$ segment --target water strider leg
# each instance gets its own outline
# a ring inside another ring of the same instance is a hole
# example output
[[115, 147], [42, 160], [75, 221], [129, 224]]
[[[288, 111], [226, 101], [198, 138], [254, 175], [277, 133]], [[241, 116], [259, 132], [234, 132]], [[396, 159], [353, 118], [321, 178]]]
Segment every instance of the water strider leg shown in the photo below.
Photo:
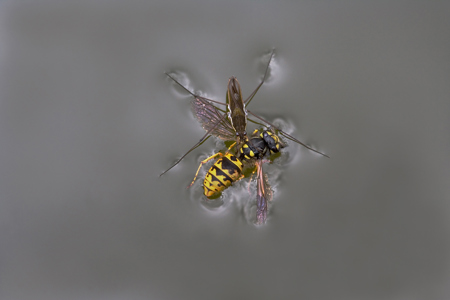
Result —
[[244, 102], [245, 103], [245, 107], [249, 106], [248, 105], [256, 94], [260, 87], [262, 86], [266, 79], [268, 72], [269, 67], [272, 59], [274, 55], [275, 49], [273, 49], [271, 54], [265, 71], [264, 76], [261, 82], [256, 88]]
[[165, 72], [164, 74], [166, 75], [176, 83], [180, 86], [191, 95], [195, 98], [201, 98], [208, 101], [222, 105], [226, 105], [226, 103], [225, 103], [211, 99], [200, 96], [195, 94], [188, 89], [184, 86], [172, 76]]
[[301, 145], [310, 150], [328, 158], [329, 158], [329, 156], [301, 142], [292, 136], [282, 130], [276, 126], [259, 116], [255, 114], [248, 110], [246, 111], [249, 113], [260, 120], [268, 124], [280, 132], [287, 138]]

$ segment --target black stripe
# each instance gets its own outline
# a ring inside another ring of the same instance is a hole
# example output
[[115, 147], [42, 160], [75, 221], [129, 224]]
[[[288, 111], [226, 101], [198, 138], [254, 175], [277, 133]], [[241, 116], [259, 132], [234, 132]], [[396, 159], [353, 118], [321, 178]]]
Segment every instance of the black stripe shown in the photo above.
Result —
[[234, 163], [229, 159], [227, 157], [223, 157], [222, 160], [222, 169], [229, 171], [230, 175], [231, 174], [235, 172], [241, 173], [241, 169]]
[[211, 181], [209, 181], [205, 179], [204, 186], [206, 182], [209, 186], [215, 188], [219, 188], [224, 185], [223, 184], [218, 178], [217, 178], [212, 174], [208, 174], [211, 176]]
[[[216, 175], [220, 176], [224, 176], [225, 177], [224, 181], [228, 181], [231, 182], [233, 181], [231, 177], [223, 171], [220, 169], [215, 165], [210, 169], [212, 169], [216, 170]], [[217, 177], [210, 173], [211, 176], [213, 180], [217, 181], [222, 183]]]

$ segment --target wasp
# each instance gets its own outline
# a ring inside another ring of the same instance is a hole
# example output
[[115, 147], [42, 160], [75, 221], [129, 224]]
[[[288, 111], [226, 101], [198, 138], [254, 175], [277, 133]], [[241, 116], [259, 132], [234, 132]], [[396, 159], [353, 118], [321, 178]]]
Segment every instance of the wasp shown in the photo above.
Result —
[[[191, 104], [194, 114], [206, 132], [204, 136], [182, 156], [169, 168], [159, 175], [161, 176], [170, 170], [183, 160], [187, 155], [203, 143], [212, 135], [224, 141], [232, 141], [236, 143], [236, 154], [248, 139], [247, 136], [246, 127], [249, 114], [273, 128], [286, 138], [299, 144], [314, 152], [326, 157], [327, 155], [303, 143], [279, 128], [273, 124], [247, 109], [247, 107], [267, 78], [269, 67], [275, 53], [272, 49], [262, 81], [244, 101], [242, 96], [241, 87], [236, 77], [230, 77], [227, 88], [225, 103], [203, 97], [194, 93], [184, 86], [175, 78], [168, 73], [164, 73], [177, 84], [189, 93], [194, 99]], [[214, 104], [222, 105], [226, 106], [226, 111], [220, 108]], [[257, 121], [249, 119], [254, 123], [264, 125]]]
[[[240, 151], [240, 157], [246, 160], [253, 160], [257, 174], [256, 182], [257, 180], [256, 224], [264, 224], [267, 218], [268, 202], [272, 201], [273, 194], [269, 184], [267, 175], [263, 171], [263, 163], [271, 161], [263, 158], [267, 151], [269, 154], [277, 154], [280, 150], [282, 148], [286, 147], [286, 144], [282, 142], [272, 129], [262, 131], [259, 138], [252, 138], [249, 144], [244, 144]], [[256, 135], [257, 131], [252, 134]]]
[[254, 172], [257, 172], [257, 224], [261, 224], [265, 223], [267, 212], [267, 204], [272, 198], [272, 193], [269, 185], [267, 176], [263, 171], [262, 164], [269, 160], [264, 159], [265, 154], [269, 152], [272, 154], [278, 153], [285, 145], [273, 131], [271, 129], [262, 131], [257, 137], [258, 130], [255, 130], [251, 139], [246, 139], [239, 151], [238, 157], [228, 151], [236, 145], [234, 143], [225, 154], [219, 152], [207, 158], [201, 162], [199, 166], [192, 182], [189, 187], [193, 185], [202, 166], [209, 161], [220, 156], [206, 174], [203, 184], [204, 193], [207, 198], [214, 199], [218, 197], [227, 188], [237, 181], [245, 177], [243, 174], [243, 170], [246, 166], [255, 168]]

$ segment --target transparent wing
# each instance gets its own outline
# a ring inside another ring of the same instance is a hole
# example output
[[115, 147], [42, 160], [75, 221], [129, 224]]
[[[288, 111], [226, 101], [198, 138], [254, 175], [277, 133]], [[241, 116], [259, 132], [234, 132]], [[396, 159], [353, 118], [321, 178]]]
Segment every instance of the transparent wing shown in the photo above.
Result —
[[272, 200], [273, 193], [269, 184], [267, 175], [263, 171], [262, 165], [263, 161], [258, 159], [256, 163], [257, 171], [257, 202], [256, 223], [258, 225], [266, 223], [268, 205], [268, 201]]
[[213, 135], [223, 140], [235, 140], [236, 136], [234, 129], [228, 119], [224, 114], [219, 111], [219, 109], [206, 100], [201, 97], [196, 97], [192, 102], [191, 109], [203, 128], [212, 135]]

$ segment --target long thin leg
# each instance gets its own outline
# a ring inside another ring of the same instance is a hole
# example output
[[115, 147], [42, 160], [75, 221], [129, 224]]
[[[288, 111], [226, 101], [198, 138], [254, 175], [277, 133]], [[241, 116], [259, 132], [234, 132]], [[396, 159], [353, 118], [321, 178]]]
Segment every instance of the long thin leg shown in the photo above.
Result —
[[285, 132], [276, 126], [264, 119], [255, 114], [248, 110], [246, 111], [255, 117], [268, 124], [273, 127], [280, 132], [287, 138], [295, 142], [300, 144], [306, 148], [310, 150], [328, 158], [329, 158], [329, 156], [319, 151], [314, 149], [307, 145], [301, 142], [295, 138]]
[[[188, 188], [192, 186], [194, 183], [203, 164], [207, 163], [209, 161], [217, 156], [222, 156], [224, 155], [220, 152], [217, 153], [207, 158], [201, 162], [198, 168], [193, 180], [189, 186], [188, 187]], [[227, 150], [227, 152], [233, 147], [235, 146], [236, 142], [234, 142]]]
[[199, 146], [204, 142], [210, 137], [210, 133], [215, 129], [222, 120], [224, 120], [227, 115], [225, 113], [218, 122], [207, 131], [205, 135], [201, 138], [197, 144], [196, 144], [186, 153], [173, 165], [168, 169], [159, 175], [160, 176], [164, 175], [167, 172], [174, 167], [185, 157], [192, 151]]
[[259, 85], [257, 87], [244, 102], [246, 107], [248, 106], [250, 102], [253, 98], [266, 79], [268, 72], [269, 67], [273, 56], [274, 56], [275, 49], [273, 49], [271, 55], [269, 59], [269, 61], [266, 67], [265, 73], [263, 79]]
[[158, 176], [160, 177], [166, 173], [174, 167], [192, 151], [202, 144], [204, 142], [210, 137], [209, 133], [206, 133], [199, 142], [195, 145], [178, 160], [169, 168]]
[[186, 188], [190, 188], [194, 183], [200, 170], [203, 165], [212, 159], [218, 156], [222, 156], [224, 155], [220, 152], [217, 153], [209, 157], [202, 161], [201, 162], [198, 168], [193, 180], [189, 186]]
[[195, 94], [188, 89], [184, 86], [172, 76], [167, 73], [163, 73], [165, 74], [170, 78], [176, 83], [180, 86], [195, 98], [201, 98], [208, 101], [222, 105], [226, 105], [226, 103], [225, 103], [211, 99], [200, 96]]

